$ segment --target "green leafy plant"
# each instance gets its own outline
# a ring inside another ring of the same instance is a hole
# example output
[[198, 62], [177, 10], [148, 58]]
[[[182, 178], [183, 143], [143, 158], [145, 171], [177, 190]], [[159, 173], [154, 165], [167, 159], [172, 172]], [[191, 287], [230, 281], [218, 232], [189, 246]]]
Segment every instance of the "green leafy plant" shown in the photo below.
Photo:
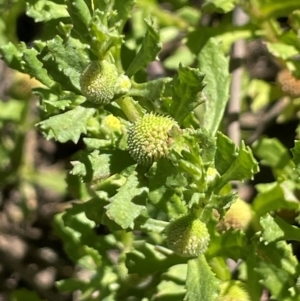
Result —
[[[296, 141], [291, 152], [275, 138], [260, 137], [250, 146], [245, 143], [249, 137], [245, 131], [237, 146], [225, 133], [226, 110], [230, 96], [229, 49], [239, 39], [264, 38], [267, 49], [277, 63], [297, 76], [299, 72], [299, 64], [294, 56], [299, 53], [300, 45], [297, 34], [300, 28], [298, 1], [204, 1], [201, 9], [187, 5], [188, 1], [168, 1], [174, 10], [164, 10], [156, 1], [110, 0], [97, 1], [71, 0], [59, 1], [27, 0], [26, 13], [37, 22], [43, 22], [45, 27], [39, 38], [28, 46], [24, 42], [6, 41], [0, 48], [1, 57], [11, 68], [30, 75], [40, 83], [32, 91], [39, 100], [40, 120], [31, 120], [46, 139], [85, 145], [70, 158], [71, 167], [67, 177], [68, 191], [76, 201], [67, 209], [55, 216], [53, 223], [54, 232], [63, 242], [64, 250], [74, 265], [89, 276], [82, 279], [75, 274], [56, 283], [61, 292], [79, 292], [79, 300], [183, 300], [196, 301], [233, 300], [260, 300], [263, 290], [267, 290], [273, 300], [300, 301], [299, 286], [300, 266], [290, 241], [300, 241], [299, 208], [300, 141]], [[273, 84], [244, 74], [244, 99], [251, 97], [250, 110], [254, 111], [274, 102], [274, 95], [279, 98], [286, 92], [286, 88], [274, 90]], [[275, 181], [256, 185], [257, 192], [250, 205], [240, 200], [233, 183], [250, 181], [259, 170], [259, 164], [270, 167]], [[176, 48], [162, 63], [170, 72], [167, 76], [148, 79], [145, 70], [164, 50], [162, 45], [175, 42]], [[229, 23], [228, 18], [236, 8], [237, 3], [250, 15], [250, 22], [241, 26]], [[289, 105], [280, 114], [281, 120], [290, 120], [298, 110], [298, 95], [289, 93]], [[216, 13], [222, 15], [215, 26], [204, 26], [204, 17]], [[14, 176], [14, 168], [7, 173], [4, 163], [1, 167], [3, 186]], [[11, 106], [20, 111], [26, 104], [13, 101], [1, 104], [6, 111]], [[21, 162], [20, 144], [11, 151], [1, 150]], [[289, 17], [290, 27], [286, 31], [279, 27], [278, 17]], [[28, 121], [10, 113], [9, 118], [23, 126]], [[238, 263], [232, 272], [226, 263], [228, 257]], [[293, 213], [293, 220], [284, 219], [283, 210]], [[15, 292], [15, 300], [31, 293]], [[103, 226], [106, 230], [99, 234], [94, 230]], [[0, 112], [0, 119], [4, 123], [6, 117]], [[21, 179], [32, 180], [21, 173]], [[39, 174], [30, 166], [32, 174]], [[262, 88], [263, 98], [258, 93]]]

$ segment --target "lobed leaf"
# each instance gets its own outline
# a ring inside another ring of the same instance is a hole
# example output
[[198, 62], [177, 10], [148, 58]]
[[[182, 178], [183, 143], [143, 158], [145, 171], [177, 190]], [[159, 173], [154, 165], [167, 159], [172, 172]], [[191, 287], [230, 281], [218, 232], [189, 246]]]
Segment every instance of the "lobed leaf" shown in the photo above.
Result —
[[144, 40], [143, 40], [141, 48], [131, 63], [126, 71], [126, 75], [131, 78], [136, 72], [145, 67], [151, 62], [155, 60], [162, 46], [159, 38], [159, 34], [157, 30], [154, 27], [153, 21], [150, 19], [146, 19], [145, 22], [147, 27], [147, 31]]
[[15, 69], [23, 73], [25, 72], [31, 76], [35, 78], [48, 87], [53, 87], [55, 84], [53, 80], [49, 77], [47, 71], [43, 66], [42, 62], [37, 58], [38, 52], [33, 48], [27, 48], [25, 44], [21, 43], [16, 46], [10, 42], [9, 43], [0, 47], [0, 52], [3, 57], [3, 59], [10, 67]]
[[180, 124], [182, 124], [185, 118], [199, 105], [204, 101], [204, 99], [201, 93], [205, 85], [203, 81], [205, 75], [198, 70], [198, 69], [187, 67], [180, 65], [178, 71], [178, 75], [173, 79], [172, 86], [172, 102], [168, 110], [170, 115]]
[[259, 191], [253, 202], [253, 209], [259, 217], [271, 211], [285, 209], [290, 210], [294, 210], [296, 211], [300, 209], [300, 205], [297, 199], [291, 192], [286, 182], [279, 183], [275, 182], [270, 184], [262, 184], [256, 187]]
[[[217, 181], [217, 189], [221, 188], [229, 182], [233, 180], [237, 180], [241, 181], [243, 180], [252, 178], [254, 174], [259, 171], [258, 163], [254, 158], [250, 148], [244, 144], [243, 140], [240, 147], [237, 150], [238, 154], [227, 170]], [[233, 156], [230, 158], [233, 159]]]
[[79, 106], [74, 109], [67, 112], [50, 117], [50, 118], [40, 122], [36, 125], [41, 129], [42, 129], [45, 136], [48, 140], [54, 138], [55, 140], [63, 143], [71, 140], [75, 143], [77, 143], [79, 139], [81, 134], [85, 134], [87, 131], [87, 123], [90, 117], [93, 116], [96, 110], [92, 108], [86, 108]]
[[291, 225], [287, 223], [279, 217], [277, 215], [274, 219], [270, 214], [266, 214], [266, 215], [261, 217], [260, 219], [260, 223], [262, 227], [262, 239], [267, 243], [265, 244], [281, 240], [294, 240], [299, 241], [300, 239], [300, 230], [298, 227]]
[[43, 0], [27, 0], [26, 7], [26, 13], [27, 15], [35, 20], [35, 22], [45, 22], [49, 21], [53, 19], [57, 19], [69, 17], [69, 14], [68, 14], [66, 5], [57, 3], [53, 2], [55, 1]]
[[132, 228], [134, 227], [134, 221], [142, 212], [146, 208], [145, 205], [138, 205], [133, 202], [135, 198], [143, 199], [145, 203], [147, 188], [142, 186], [137, 177], [137, 173], [132, 173], [127, 179], [124, 185], [119, 189], [117, 193], [112, 199], [110, 204], [106, 206], [107, 211], [106, 212], [107, 217], [122, 227], [123, 229]]
[[25, 64], [24, 69], [30, 76], [34, 77], [49, 88], [53, 87], [55, 84], [53, 80], [49, 77], [48, 72], [44, 67], [42, 62], [38, 59], [38, 51], [33, 48], [29, 48], [31, 49], [27, 49], [23, 52], [22, 59], [22, 60]]
[[83, 182], [90, 182], [103, 179], [109, 177], [111, 173], [110, 169], [110, 165], [111, 155], [105, 154], [99, 154], [99, 151], [95, 151], [90, 154], [83, 152], [76, 154], [75, 160], [71, 161], [73, 168], [70, 174], [77, 175], [85, 181]]
[[247, 241], [246, 234], [242, 231], [236, 230], [232, 228], [228, 230], [221, 233], [220, 235], [214, 236], [214, 239], [212, 239], [208, 252], [207, 252], [209, 256], [222, 256], [227, 258], [231, 258], [235, 260], [244, 259], [248, 256], [247, 245]]
[[70, 37], [64, 41], [60, 36], [56, 36], [51, 40], [47, 41], [46, 46], [43, 50], [38, 57], [43, 62], [52, 78], [57, 82], [63, 85], [65, 90], [68, 90], [78, 94], [80, 91], [80, 77], [82, 72], [90, 60], [87, 51], [87, 45], [83, 44], [78, 40]]
[[18, 47], [11, 42], [7, 43], [7, 44], [0, 47], [1, 59], [5, 61], [8, 66], [12, 68], [21, 72], [24, 72], [22, 61], [22, 53], [26, 48], [25, 44], [19, 44]]
[[275, 242], [266, 245], [262, 242], [256, 243], [257, 255], [256, 263], [258, 267], [255, 270], [261, 277], [260, 283], [264, 285], [271, 293], [272, 298], [277, 300], [298, 301], [299, 297], [295, 290], [295, 285], [299, 272], [299, 264], [295, 256], [293, 255], [292, 246], [283, 241]]
[[123, 25], [119, 27], [122, 28], [125, 24], [125, 23], [129, 18], [131, 14], [132, 9], [136, 1], [134, 0], [125, 0], [121, 1], [116, 0], [114, 3], [113, 9], [117, 12], [114, 16], [111, 17], [110, 23], [113, 25], [117, 23], [117, 22], [121, 22], [122, 24]]

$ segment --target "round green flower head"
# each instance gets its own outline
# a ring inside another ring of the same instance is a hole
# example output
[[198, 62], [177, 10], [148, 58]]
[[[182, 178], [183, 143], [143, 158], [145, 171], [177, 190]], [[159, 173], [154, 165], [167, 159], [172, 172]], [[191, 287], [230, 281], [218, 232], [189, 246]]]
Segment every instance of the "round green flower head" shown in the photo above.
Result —
[[219, 296], [216, 301], [250, 301], [250, 297], [243, 283], [239, 281], [227, 281], [222, 283], [221, 284], [221, 290]]
[[115, 65], [108, 62], [104, 60], [100, 61], [91, 61], [85, 69], [81, 75], [80, 80], [81, 91], [84, 96], [89, 100], [97, 104], [106, 104], [110, 102], [113, 98], [115, 93], [117, 80], [118, 80], [118, 73]]
[[170, 138], [168, 134], [174, 125], [178, 127], [178, 123], [169, 117], [154, 115], [156, 114], [149, 113], [140, 118], [134, 123], [130, 127], [128, 133], [128, 145], [130, 154], [133, 158], [137, 162], [142, 165], [149, 165], [160, 158], [167, 156], [169, 150]]
[[233, 203], [225, 215], [224, 220], [225, 229], [233, 228], [236, 229], [240, 229], [245, 231], [248, 228], [251, 223], [253, 216], [252, 210], [250, 205], [241, 199], [237, 199], [235, 203]]
[[191, 214], [183, 216], [176, 220], [171, 222], [167, 227], [165, 231], [167, 239], [167, 246], [177, 254], [186, 257], [197, 257], [202, 254], [207, 250], [210, 238], [206, 225], [196, 217]]

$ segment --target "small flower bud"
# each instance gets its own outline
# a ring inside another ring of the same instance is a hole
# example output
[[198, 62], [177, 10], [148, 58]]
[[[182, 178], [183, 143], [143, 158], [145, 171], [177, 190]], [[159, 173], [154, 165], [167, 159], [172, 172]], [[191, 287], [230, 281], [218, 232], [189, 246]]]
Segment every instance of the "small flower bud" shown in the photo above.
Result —
[[163, 116], [159, 116], [149, 113], [140, 118], [134, 123], [130, 127], [128, 133], [128, 145], [130, 154], [139, 164], [144, 165], [150, 165], [154, 161], [158, 160], [159, 158], [167, 156], [169, 149], [170, 138], [168, 134], [174, 125], [178, 127], [177, 121], [176, 123], [173, 119]]
[[123, 74], [119, 76], [116, 85], [116, 94], [121, 94], [123, 95], [127, 93], [131, 88], [132, 84], [131, 85], [131, 80], [125, 75]]
[[113, 98], [115, 94], [117, 79], [118, 81], [118, 73], [115, 65], [104, 60], [102, 61], [94, 61], [89, 64], [85, 69], [82, 74], [80, 80], [81, 91], [84, 96], [89, 100], [97, 104], [106, 104], [110, 102]]
[[278, 73], [277, 77], [277, 81], [279, 85], [280, 85], [283, 92], [288, 95], [295, 98], [300, 96], [300, 80], [294, 77], [289, 70], [285, 69], [284, 69]]
[[220, 288], [221, 286], [221, 290], [219, 296], [216, 301], [250, 301], [250, 297], [243, 283], [239, 281], [227, 281], [222, 283], [221, 282]]
[[196, 217], [191, 214], [189, 214], [179, 218], [168, 225], [165, 230], [167, 242], [168, 247], [175, 252], [175, 253], [184, 257], [197, 257], [202, 254], [207, 250], [210, 238], [206, 225]]
[[235, 229], [246, 230], [250, 224], [252, 220], [253, 214], [250, 205], [244, 201], [240, 199], [237, 199], [235, 203], [234, 202], [226, 213], [224, 219], [224, 225], [226, 229], [233, 228]]

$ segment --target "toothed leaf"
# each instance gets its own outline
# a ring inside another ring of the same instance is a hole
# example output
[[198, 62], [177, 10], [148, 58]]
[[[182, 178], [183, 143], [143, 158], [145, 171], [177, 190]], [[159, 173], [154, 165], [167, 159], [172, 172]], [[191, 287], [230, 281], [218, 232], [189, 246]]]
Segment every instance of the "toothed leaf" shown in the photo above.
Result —
[[197, 69], [188, 67], [184, 67], [183, 65], [180, 65], [178, 71], [178, 76], [176, 76], [172, 83], [173, 88], [172, 97], [172, 102], [170, 108], [168, 109], [171, 116], [175, 119], [181, 124], [187, 116], [191, 114], [196, 107], [204, 101], [202, 94], [201, 90], [202, 91], [205, 85], [203, 81], [205, 75]]
[[157, 30], [154, 26], [153, 21], [150, 19], [146, 19], [148, 20], [145, 20], [147, 28], [147, 31], [140, 50], [139, 51], [131, 63], [126, 71], [126, 75], [131, 78], [136, 72], [145, 67], [151, 62], [155, 60], [157, 56], [157, 55], [161, 49], [162, 45], [159, 38], [159, 34]]
[[218, 295], [219, 291], [219, 280], [215, 276], [207, 262], [203, 254], [197, 258], [189, 260], [188, 263], [188, 267], [187, 278], [186, 282], [187, 292], [184, 300], [189, 301], [197, 301], [201, 300], [206, 301], [214, 301]]
[[57, 141], [64, 143], [70, 140], [77, 144], [81, 134], [85, 134], [87, 131], [87, 123], [90, 117], [94, 114], [96, 110], [92, 108], [86, 108], [79, 106], [74, 109], [62, 114], [57, 115], [49, 118], [37, 124], [39, 128], [43, 130], [45, 137], [49, 140], [53, 138]]
[[107, 211], [106, 213], [109, 219], [110, 219], [122, 227], [123, 229], [132, 228], [134, 227], [134, 221], [145, 209], [145, 205], [137, 205], [134, 201], [142, 198], [145, 199], [145, 195], [147, 192], [147, 188], [140, 185], [141, 184], [138, 179], [136, 173], [132, 173], [127, 179], [126, 183], [119, 189], [117, 193], [112, 199], [110, 204], [106, 206]]

